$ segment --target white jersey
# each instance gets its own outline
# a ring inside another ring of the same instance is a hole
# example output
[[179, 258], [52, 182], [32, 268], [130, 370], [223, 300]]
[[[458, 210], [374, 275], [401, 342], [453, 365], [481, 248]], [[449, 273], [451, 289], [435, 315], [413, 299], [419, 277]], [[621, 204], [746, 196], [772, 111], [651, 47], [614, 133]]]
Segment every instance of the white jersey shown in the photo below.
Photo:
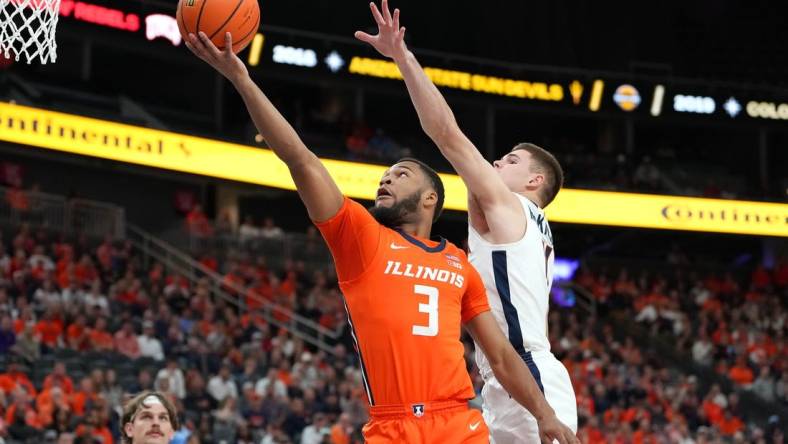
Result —
[[[522, 205], [527, 221], [525, 236], [516, 242], [504, 244], [492, 244], [482, 238], [474, 228], [469, 225], [469, 260], [480, 274], [485, 285], [491, 310], [500, 327], [518, 353], [525, 359], [530, 359], [531, 352], [549, 352], [550, 346], [547, 334], [547, 319], [549, 307], [549, 294], [553, 278], [554, 251], [552, 234], [543, 210], [522, 195], [515, 194]], [[489, 362], [477, 346], [475, 356], [482, 375], [486, 380], [490, 373]]]

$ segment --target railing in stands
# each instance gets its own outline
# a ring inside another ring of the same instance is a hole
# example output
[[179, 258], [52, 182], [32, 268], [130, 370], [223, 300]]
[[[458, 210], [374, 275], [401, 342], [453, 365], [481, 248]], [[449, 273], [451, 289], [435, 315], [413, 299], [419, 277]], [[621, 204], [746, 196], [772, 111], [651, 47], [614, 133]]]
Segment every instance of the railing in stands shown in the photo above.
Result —
[[182, 226], [176, 226], [158, 234], [159, 238], [182, 251], [187, 251], [196, 256], [208, 253], [220, 262], [231, 261], [244, 257], [264, 257], [269, 267], [278, 268], [284, 268], [288, 262], [297, 263], [302, 262], [309, 270], [322, 270], [329, 274], [333, 274], [333, 259], [322, 237], [316, 232], [311, 236], [303, 233], [285, 232], [275, 236], [267, 237], [259, 236], [252, 238], [244, 238], [237, 233], [215, 233], [210, 236], [200, 236], [192, 235]]
[[7, 226], [17, 226], [24, 223], [35, 229], [42, 228], [73, 236], [79, 236], [83, 235], [92, 238], [101, 238], [108, 236], [117, 239], [122, 239], [125, 235], [125, 210], [121, 207], [106, 203], [83, 199], [70, 199], [62, 196], [34, 191], [15, 188], [0, 187], [0, 192], [3, 196], [0, 200], [0, 223]]
[[[247, 296], [246, 289], [242, 288], [236, 284], [225, 282], [222, 276], [197, 261], [182, 251], [136, 226], [128, 224], [128, 238], [132, 243], [134, 247], [144, 254], [146, 258], [161, 262], [164, 266], [188, 279], [192, 284], [196, 284], [200, 279], [208, 279], [213, 294], [238, 308], [242, 312], [248, 311], [245, 300]], [[278, 327], [286, 330], [296, 337], [329, 353], [334, 354], [332, 343], [336, 343], [341, 335], [339, 331], [331, 330], [313, 321], [279, 305], [272, 303], [264, 298], [256, 297], [256, 301], [260, 303], [262, 307], [259, 312], [267, 322]], [[288, 321], [283, 321], [277, 318], [276, 313]], [[235, 295], [230, 294], [225, 288], [231, 290]]]
[[552, 284], [558, 287], [566, 293], [567, 292], [571, 291], [574, 297], [574, 305], [579, 308], [583, 309], [589, 315], [595, 319], [597, 312], [596, 302], [592, 294], [583, 287], [571, 281], [563, 281]]

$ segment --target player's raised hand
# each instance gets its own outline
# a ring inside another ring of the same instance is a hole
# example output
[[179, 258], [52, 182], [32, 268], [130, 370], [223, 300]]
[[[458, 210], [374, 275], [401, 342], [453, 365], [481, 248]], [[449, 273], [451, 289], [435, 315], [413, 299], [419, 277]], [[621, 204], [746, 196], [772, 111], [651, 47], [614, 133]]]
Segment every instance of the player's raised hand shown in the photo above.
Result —
[[542, 444], [550, 444], [557, 442], [560, 444], [580, 444], [579, 440], [573, 432], [559, 420], [555, 414], [553, 415], [537, 421]]
[[230, 31], [225, 34], [225, 49], [220, 51], [202, 30], [197, 36], [191, 33], [185, 41], [188, 48], [201, 59], [209, 64], [233, 83], [247, 76], [248, 76], [248, 69], [232, 50], [232, 37]]
[[378, 34], [374, 36], [361, 31], [356, 31], [354, 36], [358, 39], [371, 45], [382, 55], [389, 58], [396, 59], [404, 57], [407, 52], [407, 48], [404, 42], [405, 28], [400, 26], [399, 18], [400, 14], [399, 9], [395, 9], [392, 15], [389, 9], [388, 0], [382, 0], [381, 11], [377, 7], [374, 2], [370, 2], [370, 8], [373, 16], [378, 26]]

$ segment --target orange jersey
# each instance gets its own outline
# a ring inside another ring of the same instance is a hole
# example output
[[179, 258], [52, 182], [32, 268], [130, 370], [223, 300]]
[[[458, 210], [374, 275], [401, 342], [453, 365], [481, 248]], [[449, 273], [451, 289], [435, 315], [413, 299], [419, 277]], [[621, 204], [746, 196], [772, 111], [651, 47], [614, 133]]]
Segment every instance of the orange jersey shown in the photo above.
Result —
[[460, 340], [461, 324], [490, 309], [480, 276], [468, 261], [464, 252], [444, 239], [438, 242], [413, 237], [403, 232], [381, 226], [360, 203], [346, 198], [340, 211], [328, 221], [316, 223], [333, 255], [352, 331], [360, 357], [365, 384], [371, 406], [411, 404], [442, 400], [466, 400], [475, 396], [464, 358], [464, 346]]

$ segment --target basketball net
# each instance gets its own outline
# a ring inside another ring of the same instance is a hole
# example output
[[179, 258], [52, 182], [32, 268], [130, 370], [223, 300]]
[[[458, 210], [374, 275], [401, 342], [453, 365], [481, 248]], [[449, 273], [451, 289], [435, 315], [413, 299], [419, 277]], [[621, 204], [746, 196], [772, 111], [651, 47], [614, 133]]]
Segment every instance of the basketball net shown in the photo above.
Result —
[[0, 0], [0, 50], [7, 59], [13, 57], [17, 62], [23, 56], [28, 64], [37, 59], [43, 64], [56, 61], [56, 45], [55, 34], [60, 4], [60, 0]]

